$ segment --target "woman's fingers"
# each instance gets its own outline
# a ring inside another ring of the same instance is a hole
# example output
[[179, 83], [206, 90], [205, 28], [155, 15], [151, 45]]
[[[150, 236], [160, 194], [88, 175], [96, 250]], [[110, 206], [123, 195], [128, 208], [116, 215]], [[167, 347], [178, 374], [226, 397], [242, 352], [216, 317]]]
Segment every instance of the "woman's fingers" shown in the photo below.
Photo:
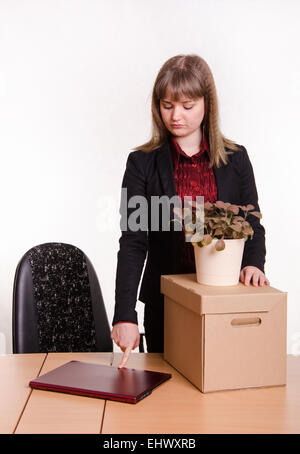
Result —
[[111, 333], [111, 337], [118, 346], [124, 353], [121, 362], [118, 367], [120, 368], [125, 367], [129, 358], [131, 350], [136, 348], [139, 344], [140, 336], [137, 324], [130, 322], [120, 322], [115, 324]]
[[244, 277], [245, 275], [244, 280], [244, 284], [247, 286], [251, 285], [250, 284], [251, 279], [253, 275], [253, 270], [252, 270], [248, 268], [247, 268], [243, 271], [245, 272]]
[[242, 269], [240, 273], [240, 281], [243, 282], [244, 282], [244, 269]]
[[245, 285], [249, 286], [252, 279], [253, 286], [257, 286], [270, 285], [270, 283], [263, 272], [258, 268], [253, 266], [246, 266], [241, 270], [240, 275], [240, 279]]
[[122, 358], [122, 360], [118, 367], [119, 368], [125, 367], [129, 358], [133, 345], [128, 345], [126, 348]]
[[[258, 282], [260, 277], [260, 273], [262, 272], [258, 271], [254, 271], [252, 275], [252, 282], [254, 286], [258, 286]], [[251, 278], [250, 279], [251, 281]]]

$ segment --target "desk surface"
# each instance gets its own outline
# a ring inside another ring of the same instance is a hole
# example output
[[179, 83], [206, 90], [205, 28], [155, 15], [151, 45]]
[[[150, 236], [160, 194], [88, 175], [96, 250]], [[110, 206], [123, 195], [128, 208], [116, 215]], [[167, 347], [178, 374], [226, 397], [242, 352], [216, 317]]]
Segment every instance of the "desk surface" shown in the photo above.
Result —
[[132, 353], [128, 363], [129, 367], [172, 373], [172, 378], [154, 390], [152, 394], [135, 405], [94, 398], [30, 389], [28, 384], [31, 379], [71, 360], [79, 360], [117, 366], [121, 358], [121, 353], [49, 353], [51, 354], [4, 355], [0, 356], [0, 433], [32, 434], [37, 433], [58, 433], [130, 434], [161, 434], [238, 433], [300, 433], [300, 356], [288, 356], [287, 368], [288, 381], [286, 386], [244, 389], [203, 394], [193, 385], [167, 363], [160, 354], [150, 354]]

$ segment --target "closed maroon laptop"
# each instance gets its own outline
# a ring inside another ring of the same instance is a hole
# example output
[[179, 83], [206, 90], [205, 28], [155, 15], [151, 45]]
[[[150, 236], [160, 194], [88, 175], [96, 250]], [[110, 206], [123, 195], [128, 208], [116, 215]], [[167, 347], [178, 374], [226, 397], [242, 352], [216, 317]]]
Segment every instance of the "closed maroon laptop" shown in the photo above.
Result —
[[119, 369], [115, 367], [78, 361], [71, 361], [29, 382], [30, 387], [39, 389], [73, 394], [119, 401], [131, 403], [136, 403], [151, 393], [154, 388], [171, 378], [171, 374], [145, 370], [141, 370], [126, 368]]

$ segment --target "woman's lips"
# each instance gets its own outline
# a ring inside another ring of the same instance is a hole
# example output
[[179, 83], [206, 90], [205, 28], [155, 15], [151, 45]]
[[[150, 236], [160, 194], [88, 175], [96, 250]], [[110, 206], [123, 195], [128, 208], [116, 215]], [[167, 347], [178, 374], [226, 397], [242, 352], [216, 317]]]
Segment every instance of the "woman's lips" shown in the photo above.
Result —
[[180, 128], [184, 126], [182, 125], [172, 124], [171, 126], [174, 128]]

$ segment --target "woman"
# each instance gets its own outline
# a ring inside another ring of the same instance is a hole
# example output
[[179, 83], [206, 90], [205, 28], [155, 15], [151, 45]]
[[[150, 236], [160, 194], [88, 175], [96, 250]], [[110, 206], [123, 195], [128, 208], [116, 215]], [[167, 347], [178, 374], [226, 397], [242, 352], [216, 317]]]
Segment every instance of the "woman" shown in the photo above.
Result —
[[[135, 308], [138, 288], [146, 256], [147, 260], [138, 299], [145, 303], [144, 324], [148, 352], [163, 352], [163, 296], [160, 292], [160, 276], [167, 274], [196, 273], [192, 245], [184, 240], [183, 231], [179, 232], [173, 229], [163, 230], [160, 224], [158, 229], [151, 229], [151, 209], [148, 216], [148, 232], [144, 228], [130, 230], [128, 221], [134, 210], [128, 202], [131, 197], [139, 196], [148, 201], [149, 208], [154, 196], [171, 198], [177, 195], [182, 201], [184, 196], [204, 195], [204, 202], [220, 200], [239, 205], [252, 204], [259, 211], [258, 198], [252, 166], [245, 148], [224, 137], [219, 129], [217, 96], [213, 76], [207, 63], [198, 55], [179, 55], [169, 59], [160, 69], [154, 85], [152, 99], [152, 123], [153, 133], [150, 141], [136, 148], [129, 154], [122, 185], [121, 214], [121, 225], [126, 225], [121, 234], [116, 277], [116, 301], [111, 337], [124, 353], [120, 367], [125, 367], [131, 351], [139, 345], [139, 333]], [[264, 273], [264, 267], [266, 251], [265, 244], [265, 230], [258, 218], [250, 215], [247, 219], [254, 231], [253, 240], [248, 239], [245, 244], [240, 276], [240, 281], [247, 285], [252, 281], [253, 286], [270, 284]]]

